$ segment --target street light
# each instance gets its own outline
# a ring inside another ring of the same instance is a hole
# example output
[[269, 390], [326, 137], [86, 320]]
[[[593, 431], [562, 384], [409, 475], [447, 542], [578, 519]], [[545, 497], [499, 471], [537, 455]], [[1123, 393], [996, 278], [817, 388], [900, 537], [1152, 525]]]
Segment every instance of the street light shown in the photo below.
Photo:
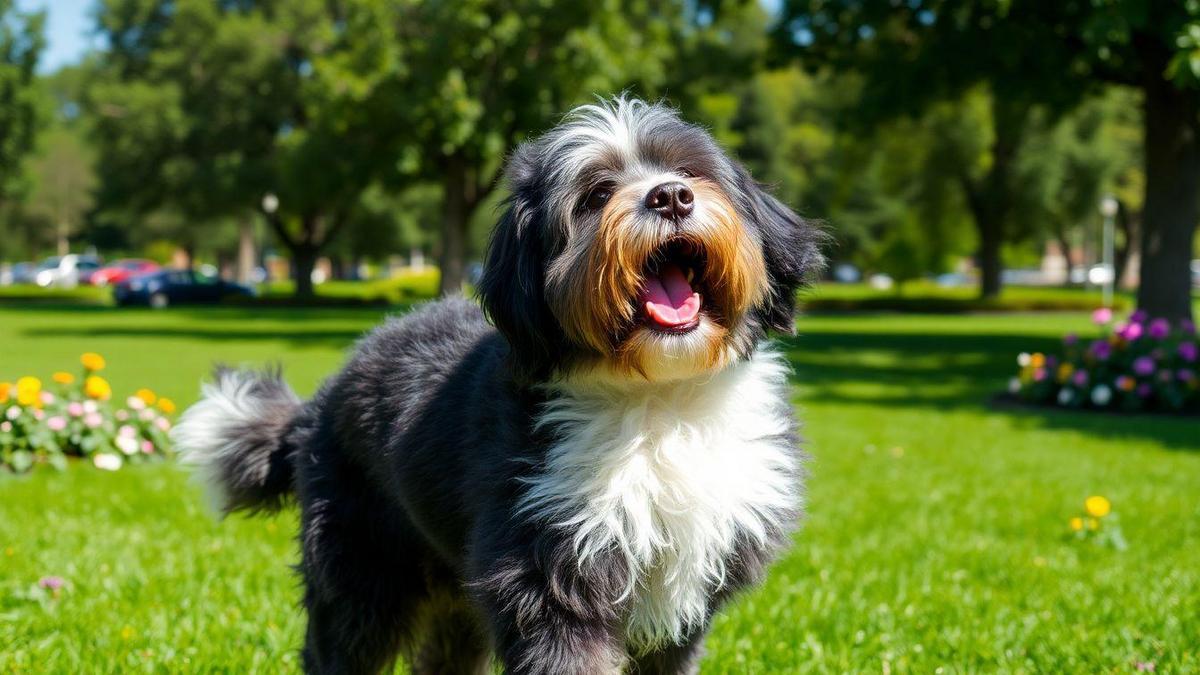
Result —
[[1116, 272], [1114, 262], [1114, 218], [1118, 212], [1119, 202], [1111, 195], [1106, 195], [1100, 202], [1100, 211], [1103, 217], [1103, 240], [1102, 247], [1103, 267], [1106, 271], [1103, 287], [1103, 306], [1110, 309], [1112, 305], [1113, 288], [1115, 283]]

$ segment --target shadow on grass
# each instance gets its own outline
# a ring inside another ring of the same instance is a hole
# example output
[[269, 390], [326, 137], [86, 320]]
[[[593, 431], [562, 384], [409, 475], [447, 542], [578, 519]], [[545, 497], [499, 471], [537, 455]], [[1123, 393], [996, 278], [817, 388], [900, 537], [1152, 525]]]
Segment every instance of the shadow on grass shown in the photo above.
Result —
[[822, 403], [902, 408], [925, 408], [942, 411], [973, 410], [1007, 415], [1022, 426], [1077, 431], [1111, 439], [1156, 440], [1168, 448], [1200, 451], [1200, 418], [1151, 415], [1111, 415], [1095, 412], [1029, 408], [993, 408], [992, 398], [1004, 389], [1009, 378], [1017, 373], [1016, 355], [1023, 351], [1053, 352], [1061, 346], [1057, 339], [1009, 334], [944, 334], [817, 332], [781, 340], [780, 344], [793, 367], [805, 399]]

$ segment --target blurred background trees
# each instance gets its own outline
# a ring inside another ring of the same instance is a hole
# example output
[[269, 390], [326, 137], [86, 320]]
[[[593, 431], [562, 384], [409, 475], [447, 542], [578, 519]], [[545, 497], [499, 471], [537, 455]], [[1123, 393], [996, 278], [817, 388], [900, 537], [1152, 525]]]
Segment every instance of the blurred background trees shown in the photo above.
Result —
[[831, 257], [898, 281], [951, 273], [975, 279], [983, 298], [999, 293], [1007, 268], [1037, 266], [1048, 243], [1078, 275], [1099, 256], [1100, 199], [1109, 194], [1118, 200], [1115, 273], [1140, 282], [1139, 304], [1158, 316], [1186, 316], [1190, 310], [1190, 271], [1200, 204], [1200, 2], [1047, 3], [1036, 0], [917, 0], [896, 4], [833, 0], [546, 3], [475, 0], [452, 3], [376, 0], [97, 0], [95, 22], [104, 46], [75, 67], [35, 76], [41, 19], [16, 14], [9, 0], [0, 0], [1, 187], [9, 196], [0, 212], [3, 257], [32, 256], [72, 246], [135, 254], [170, 243], [203, 260], [231, 260], [255, 242], [286, 254], [299, 296], [311, 296], [314, 263], [327, 257], [335, 274], [352, 276], [364, 261], [437, 259], [443, 293], [462, 289], [468, 263], [477, 259], [503, 193], [502, 160], [516, 144], [552, 125], [572, 106], [620, 91], [670, 101], [701, 123], [789, 203], [827, 223], [837, 242]]

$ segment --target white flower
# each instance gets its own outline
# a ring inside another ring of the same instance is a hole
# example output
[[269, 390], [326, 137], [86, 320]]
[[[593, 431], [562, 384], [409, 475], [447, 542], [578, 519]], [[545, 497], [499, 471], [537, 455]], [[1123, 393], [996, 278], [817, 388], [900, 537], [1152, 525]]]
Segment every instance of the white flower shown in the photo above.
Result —
[[98, 412], [98, 404], [93, 400], [89, 399], [89, 400], [84, 401], [83, 406], [85, 413], [94, 413]]
[[15, 420], [20, 416], [21, 412], [21, 408], [14, 405], [7, 409], [6, 416], [8, 420]]
[[4, 432], [8, 432], [12, 431], [13, 427], [12, 423], [9, 421], [5, 421], [0, 424], [0, 431]]
[[118, 430], [118, 435], [122, 437], [131, 437], [136, 435], [136, 430], [132, 426], [126, 425], [122, 425]]
[[116, 411], [115, 416], [118, 421], [125, 421], [129, 419], [129, 411], [122, 409]]
[[109, 471], [115, 471], [121, 468], [123, 461], [119, 455], [108, 453], [97, 453], [93, 458], [93, 463], [97, 468]]
[[138, 452], [139, 448], [138, 440], [134, 436], [124, 435], [120, 435], [115, 440], [116, 445], [125, 455], [132, 455]]
[[1104, 384], [1100, 384], [1093, 388], [1091, 395], [1091, 399], [1094, 404], [1101, 407], [1106, 406], [1111, 400], [1112, 396], [1112, 392], [1111, 388]]
[[143, 410], [146, 406], [145, 402], [141, 398], [134, 396], [130, 396], [126, 401], [127, 407], [133, 410]]
[[142, 421], [149, 421], [153, 420], [156, 416], [154, 410], [150, 409], [145, 409], [140, 412], [138, 416]]
[[1057, 398], [1059, 404], [1063, 406], [1069, 405], [1074, 399], [1074, 392], [1068, 388], [1062, 388], [1059, 392]]
[[170, 422], [167, 418], [163, 417], [159, 417], [154, 421], [156, 426], [161, 430], [165, 432], [170, 430], [171, 426]]
[[1011, 377], [1008, 383], [1008, 391], [1012, 394], [1016, 394], [1020, 392], [1021, 388], [1021, 383], [1020, 379], [1016, 377]]
[[1031, 361], [1031, 354], [1023, 352], [1018, 355], [1017, 360], [1018, 365], [1023, 368], [1029, 366]]

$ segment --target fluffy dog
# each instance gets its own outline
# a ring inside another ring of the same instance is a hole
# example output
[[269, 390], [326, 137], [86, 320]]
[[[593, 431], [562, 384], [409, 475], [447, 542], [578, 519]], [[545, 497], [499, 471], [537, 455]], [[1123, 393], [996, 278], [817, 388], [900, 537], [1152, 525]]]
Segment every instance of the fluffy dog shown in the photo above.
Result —
[[302, 403], [275, 372], [220, 371], [176, 429], [175, 441], [208, 478], [222, 511], [274, 509], [293, 496], [300, 505], [302, 564], [308, 622], [303, 664], [311, 673], [376, 673], [402, 655], [418, 673], [486, 673], [494, 653], [510, 673], [694, 673], [710, 619], [731, 594], [760, 580], [768, 564], [788, 542], [801, 508], [801, 458], [783, 360], [763, 345], [769, 330], [793, 331], [795, 291], [820, 264], [817, 230], [768, 194], [704, 132], [665, 106], [618, 98], [573, 110], [558, 127], [514, 152], [507, 171], [512, 197], [492, 237], [479, 290], [482, 308], [466, 299], [445, 299], [388, 322], [360, 342], [348, 364]]

